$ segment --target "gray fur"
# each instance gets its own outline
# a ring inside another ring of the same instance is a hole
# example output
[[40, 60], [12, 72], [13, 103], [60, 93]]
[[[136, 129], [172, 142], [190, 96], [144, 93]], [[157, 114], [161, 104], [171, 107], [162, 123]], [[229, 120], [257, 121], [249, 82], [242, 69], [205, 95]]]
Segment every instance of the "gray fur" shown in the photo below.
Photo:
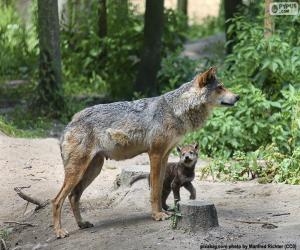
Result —
[[[96, 177], [100, 172], [104, 161], [104, 157], [116, 160], [128, 159], [145, 152], [149, 154], [151, 169], [151, 195], [152, 217], [156, 220], [163, 220], [169, 216], [161, 211], [162, 187], [169, 154], [172, 149], [183, 137], [185, 133], [196, 130], [202, 126], [215, 106], [233, 106], [239, 97], [224, 88], [215, 75], [215, 68], [211, 68], [205, 72], [196, 76], [193, 81], [183, 84], [180, 88], [157, 97], [143, 99], [130, 102], [120, 102], [96, 105], [85, 109], [73, 116], [72, 120], [67, 126], [61, 139], [61, 153], [65, 169], [65, 178], [61, 189], [52, 201], [53, 207], [53, 222], [55, 232], [58, 238], [66, 237], [68, 233], [61, 226], [61, 211], [64, 200], [68, 195], [75, 218], [79, 227], [84, 228], [92, 226], [91, 222], [83, 221], [80, 213], [79, 204], [80, 197], [85, 189]], [[175, 191], [175, 199], [179, 199], [179, 191], [181, 180], [172, 187]], [[192, 198], [196, 196], [191, 184], [184, 184], [191, 193]]]
[[209, 84], [201, 88], [197, 87], [195, 83], [196, 77], [193, 81], [183, 84], [180, 88], [157, 97], [147, 98], [129, 102], [117, 102], [109, 104], [100, 104], [87, 108], [76, 114], [66, 128], [61, 141], [62, 157], [66, 163], [71, 153], [67, 142], [71, 136], [75, 140], [80, 152], [92, 144], [92, 156], [100, 153], [107, 158], [117, 160], [121, 160], [131, 158], [141, 153], [148, 152], [155, 143], [158, 137], [164, 141], [169, 142], [170, 148], [174, 147], [183, 137], [186, 133], [201, 128], [211, 112], [212, 108], [217, 103], [211, 103], [210, 95], [218, 81], [216, 80]]

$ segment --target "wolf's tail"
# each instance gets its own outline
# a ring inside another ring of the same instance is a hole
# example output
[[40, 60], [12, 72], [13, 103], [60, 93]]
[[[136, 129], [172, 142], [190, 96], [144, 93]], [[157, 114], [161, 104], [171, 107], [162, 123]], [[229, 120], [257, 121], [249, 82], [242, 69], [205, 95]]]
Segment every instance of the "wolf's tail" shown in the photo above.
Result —
[[130, 181], [130, 186], [132, 186], [136, 181], [147, 178], [148, 180], [148, 184], [150, 188], [150, 174], [148, 173], [144, 173], [146, 174], [140, 174], [133, 177], [132, 178]]

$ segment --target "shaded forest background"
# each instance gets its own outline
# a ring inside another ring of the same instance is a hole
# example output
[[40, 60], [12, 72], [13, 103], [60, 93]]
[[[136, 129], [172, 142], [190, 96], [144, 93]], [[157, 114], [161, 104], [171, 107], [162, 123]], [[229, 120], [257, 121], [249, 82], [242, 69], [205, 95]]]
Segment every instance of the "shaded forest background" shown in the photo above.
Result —
[[[216, 178], [245, 180], [259, 177], [261, 182], [282, 182], [296, 184], [300, 184], [300, 39], [298, 35], [300, 30], [299, 16], [270, 16], [267, 10], [271, 1], [253, 1], [225, 0], [220, 2], [219, 13], [217, 17], [209, 17], [198, 23], [187, 15], [193, 1], [183, 0], [176, 1], [177, 8], [173, 9], [166, 8], [163, 0], [145, 1], [145, 12], [141, 11], [133, 4], [125, 0], [67, 0], [59, 16], [57, 0], [33, 0], [26, 23], [16, 11], [16, 0], [1, 1], [0, 13], [0, 130], [11, 136], [29, 137], [58, 135], [74, 113], [90, 105], [122, 100], [128, 100], [157, 95], [173, 89], [190, 80], [198, 73], [213, 65], [218, 66], [218, 74], [227, 87], [240, 94], [241, 99], [238, 105], [232, 109], [217, 109], [203, 130], [186, 135], [186, 142], [199, 141], [202, 155], [214, 159], [209, 167], [203, 171], [203, 175], [210, 174]], [[213, 39], [220, 34], [226, 37], [226, 42], [209, 44], [196, 58], [185, 56], [186, 48], [190, 45], [201, 43], [203, 38]]]

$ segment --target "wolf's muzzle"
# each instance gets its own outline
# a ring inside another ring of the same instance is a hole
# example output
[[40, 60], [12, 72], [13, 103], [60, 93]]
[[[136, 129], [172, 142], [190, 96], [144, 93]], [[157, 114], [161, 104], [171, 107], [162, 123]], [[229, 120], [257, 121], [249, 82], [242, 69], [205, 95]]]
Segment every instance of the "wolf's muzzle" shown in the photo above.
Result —
[[221, 101], [221, 104], [224, 106], [234, 106], [234, 104], [241, 98], [239, 97], [241, 96], [237, 95], [233, 98], [231, 99], [233, 100], [227, 101]]

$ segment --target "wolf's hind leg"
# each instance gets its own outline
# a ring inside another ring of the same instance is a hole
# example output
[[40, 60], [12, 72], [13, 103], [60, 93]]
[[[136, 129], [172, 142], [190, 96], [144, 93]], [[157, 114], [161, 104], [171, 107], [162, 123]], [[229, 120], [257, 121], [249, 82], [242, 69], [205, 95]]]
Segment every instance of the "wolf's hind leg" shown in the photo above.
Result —
[[80, 181], [71, 192], [68, 198], [69, 198], [74, 216], [79, 227], [83, 229], [84, 228], [92, 227], [94, 225], [93, 224], [87, 221], [83, 221], [81, 216], [79, 204], [79, 201], [83, 192], [92, 182], [99, 174], [101, 171], [104, 162], [104, 158], [101, 154], [97, 154], [93, 159], [88, 166], [86, 171]]
[[88, 156], [75, 162], [74, 160], [70, 160], [65, 168], [65, 176], [63, 185], [56, 197], [52, 200], [53, 210], [53, 220], [54, 228], [57, 238], [63, 238], [67, 236], [68, 236], [68, 232], [61, 227], [61, 211], [64, 201], [68, 195], [74, 188], [79, 182], [84, 174], [88, 166], [89, 162]]
[[195, 200], [196, 198], [196, 191], [192, 183], [190, 182], [188, 182], [183, 185], [190, 193], [190, 198], [191, 200]]

